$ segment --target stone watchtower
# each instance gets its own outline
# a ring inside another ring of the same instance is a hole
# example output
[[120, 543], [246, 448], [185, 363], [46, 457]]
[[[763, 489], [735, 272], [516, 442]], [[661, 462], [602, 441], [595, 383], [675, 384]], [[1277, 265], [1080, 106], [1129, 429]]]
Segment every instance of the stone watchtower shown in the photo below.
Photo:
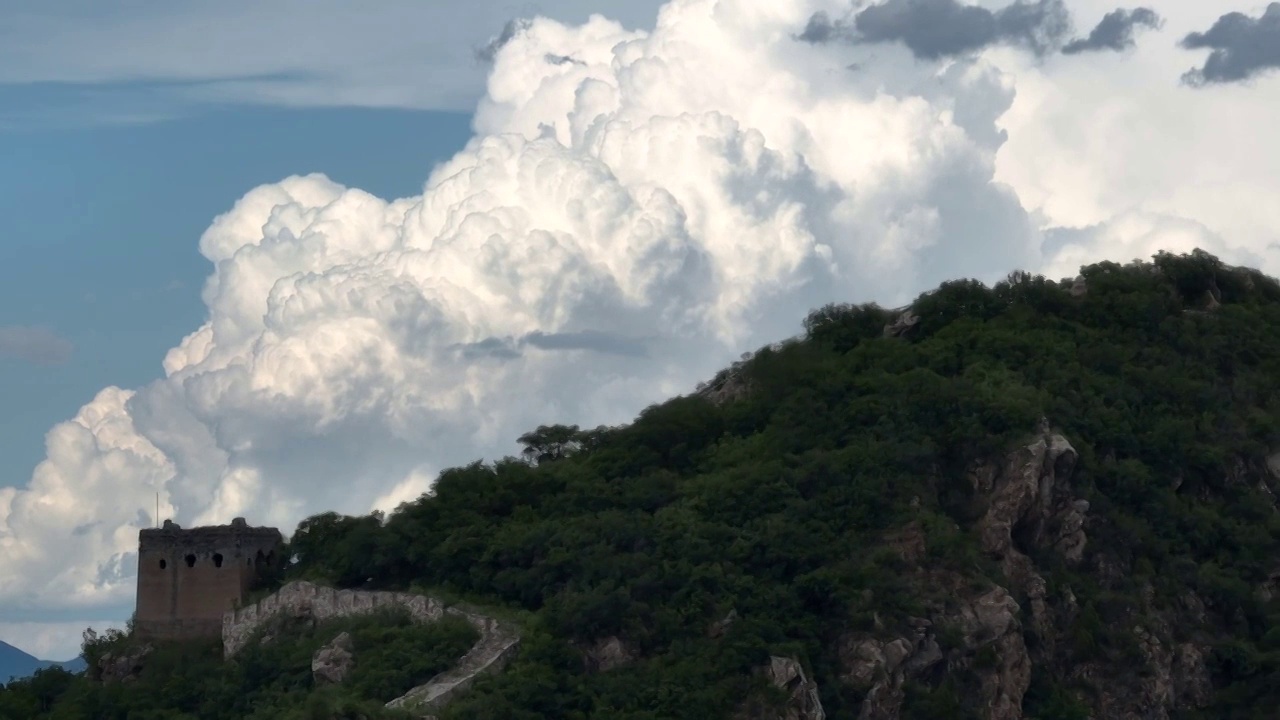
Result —
[[223, 614], [243, 602], [248, 591], [271, 574], [281, 561], [278, 556], [283, 539], [277, 528], [249, 527], [244, 518], [235, 518], [230, 525], [183, 529], [167, 519], [162, 528], [140, 530], [137, 597], [134, 632], [138, 637], [153, 639], [186, 639], [220, 636]]

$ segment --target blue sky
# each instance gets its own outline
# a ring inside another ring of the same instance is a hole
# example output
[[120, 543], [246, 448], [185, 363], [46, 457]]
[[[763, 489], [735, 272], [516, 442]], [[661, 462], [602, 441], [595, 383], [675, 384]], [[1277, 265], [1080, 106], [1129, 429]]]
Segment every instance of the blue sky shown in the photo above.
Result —
[[[1151, 14], [1097, 30], [1113, 0], [1064, 0], [1050, 26], [993, 34], [939, 25], [929, 13], [971, 3], [995, 12], [1010, 0], [876, 1], [898, 9], [864, 16], [867, 4], [842, 0], [471, 0], [465, 4], [423, 0], [197, 0], [193, 2], [54, 0], [0, 8], [0, 638], [45, 658], [73, 656], [85, 625], [120, 624], [132, 610], [137, 529], [154, 521], [153, 492], [162, 496], [161, 514], [185, 524], [224, 523], [238, 515], [288, 531], [310, 513], [388, 509], [427, 490], [441, 468], [516, 451], [515, 437], [541, 423], [623, 423], [648, 404], [687, 391], [744, 352], [798, 332], [804, 312], [832, 301], [877, 301], [893, 307], [958, 274], [992, 281], [1017, 268], [1068, 278], [1084, 263], [1203, 248], [1226, 259], [1280, 273], [1280, 144], [1273, 127], [1280, 96], [1280, 58], [1254, 49], [1280, 46], [1257, 4], [1150, 0]], [[1225, 32], [1212, 30], [1227, 11], [1243, 12]]]

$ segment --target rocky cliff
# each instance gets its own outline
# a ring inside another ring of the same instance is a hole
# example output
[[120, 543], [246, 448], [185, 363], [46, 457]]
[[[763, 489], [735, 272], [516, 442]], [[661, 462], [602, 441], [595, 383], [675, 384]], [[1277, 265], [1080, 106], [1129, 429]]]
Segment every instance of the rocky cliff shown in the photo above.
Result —
[[[1033, 669], [1067, 678], [1087, 690], [1079, 704], [1096, 720], [1162, 720], [1207, 706], [1213, 690], [1207, 663], [1213, 631], [1202, 599], [1188, 591], [1173, 605], [1159, 605], [1148, 586], [1142, 606], [1127, 609], [1128, 618], [1106, 631], [1135, 638], [1135, 651], [1120, 661], [1105, 657], [1079, 663], [1067, 646], [1078, 627], [1080, 609], [1068, 584], [1051, 590], [1033, 558], [1050, 558], [1065, 566], [1078, 566], [1084, 557], [1090, 503], [1074, 496], [1071, 481], [1078, 455], [1068, 440], [1043, 421], [1040, 432], [998, 462], [975, 462], [968, 475], [979, 503], [985, 508], [976, 525], [983, 551], [1000, 565], [1005, 584], [987, 586], [955, 573], [930, 569], [921, 561], [930, 551], [918, 530], [910, 525], [894, 535], [891, 544], [900, 549], [919, 588], [941, 589], [946, 600], [930, 603], [924, 616], [909, 618], [907, 631], [850, 634], [839, 641], [843, 681], [866, 693], [858, 717], [864, 720], [899, 719], [906, 685], [957, 682], [976, 716], [993, 720], [1020, 720]], [[1114, 554], [1101, 551], [1086, 570], [1107, 579], [1120, 573]], [[945, 627], [951, 640], [940, 638]]]

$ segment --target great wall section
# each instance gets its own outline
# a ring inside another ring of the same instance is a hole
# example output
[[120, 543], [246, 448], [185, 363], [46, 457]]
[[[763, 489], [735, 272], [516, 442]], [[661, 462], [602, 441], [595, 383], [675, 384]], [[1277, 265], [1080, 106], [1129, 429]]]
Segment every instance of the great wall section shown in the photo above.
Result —
[[431, 710], [440, 708], [469, 687], [482, 675], [500, 671], [517, 651], [520, 643], [520, 632], [511, 624], [472, 610], [446, 605], [438, 599], [425, 595], [401, 592], [339, 590], [304, 581], [294, 581], [285, 585], [277, 592], [252, 604], [224, 613], [222, 623], [223, 656], [230, 658], [249, 643], [260, 630], [268, 630], [272, 620], [280, 618], [310, 619], [318, 622], [394, 608], [404, 608], [416, 622], [435, 622], [448, 615], [463, 618], [480, 633], [480, 638], [454, 667], [435, 676], [401, 696], [386, 703], [387, 707], [406, 710], [424, 715]]

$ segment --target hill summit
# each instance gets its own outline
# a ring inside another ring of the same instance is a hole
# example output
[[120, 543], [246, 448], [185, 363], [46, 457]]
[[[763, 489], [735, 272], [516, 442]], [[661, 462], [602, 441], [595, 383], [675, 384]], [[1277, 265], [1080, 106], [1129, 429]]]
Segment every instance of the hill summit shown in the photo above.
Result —
[[[1197, 251], [1123, 265], [1101, 262], [1062, 282], [1019, 272], [990, 287], [970, 279], [946, 283], [902, 309], [833, 304], [809, 314], [801, 337], [758, 350], [692, 393], [648, 408], [622, 427], [541, 426], [522, 437], [524, 455], [445, 470], [429, 493], [386, 516], [317, 515], [300, 523], [286, 551], [298, 560], [279, 578], [368, 591], [428, 592], [474, 603], [518, 626], [523, 640], [515, 659], [432, 713], [438, 718], [588, 718], [895, 719], [1274, 718], [1280, 695], [1280, 282]], [[35, 703], [34, 683], [17, 683], [0, 694], [2, 717], [402, 717], [384, 703], [410, 681], [389, 658], [431, 656], [414, 674], [440, 673], [476, 639], [465, 626], [423, 629], [389, 617], [339, 629], [310, 621], [277, 627], [224, 661], [218, 648], [180, 644], [155, 650], [128, 683], [49, 676], [58, 691]], [[356, 680], [329, 684], [308, 665], [324, 651], [366, 669]], [[127, 633], [87, 641], [90, 663], [133, 642]]]

